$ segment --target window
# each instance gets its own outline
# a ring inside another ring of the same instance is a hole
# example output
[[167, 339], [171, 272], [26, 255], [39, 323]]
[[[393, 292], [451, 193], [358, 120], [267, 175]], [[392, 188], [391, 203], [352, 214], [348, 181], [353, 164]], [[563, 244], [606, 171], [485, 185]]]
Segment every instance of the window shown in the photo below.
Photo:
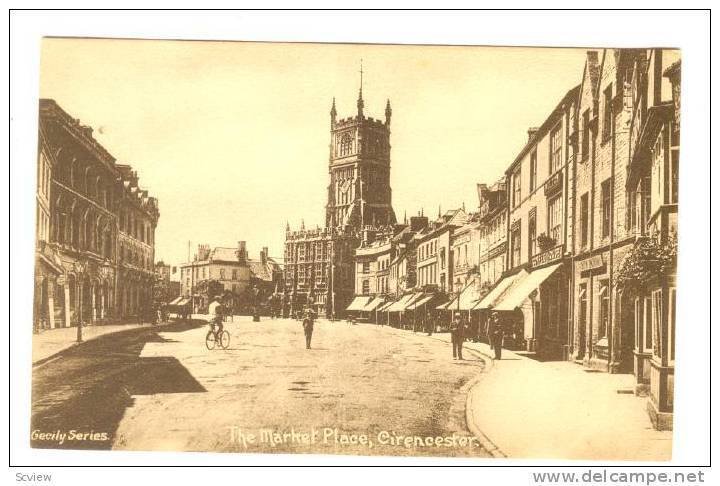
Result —
[[656, 290], [651, 293], [652, 304], [652, 346], [654, 355], [659, 357], [661, 356], [660, 335], [662, 316], [662, 290]]
[[521, 230], [519, 222], [518, 223], [511, 233], [511, 247], [512, 251], [511, 256], [511, 268], [520, 264], [521, 248], [521, 240], [520, 242], [521, 234]]
[[536, 228], [536, 212], [533, 210], [529, 216], [528, 225], [528, 261], [537, 252], [536, 245]]
[[674, 364], [675, 356], [675, 350], [674, 346], [675, 338], [675, 315], [676, 289], [672, 287], [669, 288], [668, 313], [668, 327], [667, 331], [668, 335], [668, 356], [669, 364]]
[[352, 141], [353, 143], [352, 136], [348, 133], [344, 133], [341, 137], [339, 149], [339, 156], [345, 156], [350, 154], [352, 149]]
[[602, 137], [603, 141], [607, 141], [611, 137], [612, 133], [612, 83], [604, 90], [603, 103], [603, 118]]
[[[579, 298], [578, 321], [578, 329], [586, 329], [587, 323], [588, 298], [587, 293], [587, 284], [582, 282], [579, 286]], [[585, 343], [579, 343], [581, 350], [584, 344]], [[581, 331], [581, 335], [584, 333]]]
[[600, 280], [599, 285], [599, 318], [598, 339], [607, 338], [607, 333], [609, 325], [610, 309], [609, 293], [610, 291], [607, 279], [604, 280]]
[[530, 158], [529, 181], [529, 191], [531, 192], [535, 190], [537, 183], [537, 152], [533, 151]]
[[602, 183], [601, 189], [602, 205], [602, 238], [608, 237], [610, 233], [612, 204], [611, 195], [611, 187], [610, 180], [607, 180]]
[[561, 239], [562, 217], [562, 200], [560, 195], [559, 195], [548, 201], [548, 236], [554, 240], [555, 244], [560, 243]]
[[561, 168], [562, 160], [562, 148], [561, 129], [561, 125], [559, 122], [551, 133], [550, 140], [550, 157], [549, 172], [552, 174]]
[[583, 125], [582, 130], [582, 148], [581, 146], [582, 160], [584, 161], [588, 160], [589, 156], [590, 144], [590, 126], [589, 128], [590, 120], [590, 114], [589, 109], [584, 111], [582, 117], [582, 121]]
[[581, 196], [580, 207], [580, 231], [581, 247], [584, 248], [587, 246], [589, 237], [589, 196], [587, 192]]
[[678, 204], [678, 187], [679, 179], [678, 181], [679, 158], [679, 149], [676, 147], [671, 148], [671, 149], [671, 154], [670, 169], [671, 173], [669, 178], [670, 186], [670, 192], [669, 190], [670, 199], [669, 204]]
[[513, 207], [514, 207], [520, 204], [521, 194], [521, 171], [519, 167], [513, 175]]

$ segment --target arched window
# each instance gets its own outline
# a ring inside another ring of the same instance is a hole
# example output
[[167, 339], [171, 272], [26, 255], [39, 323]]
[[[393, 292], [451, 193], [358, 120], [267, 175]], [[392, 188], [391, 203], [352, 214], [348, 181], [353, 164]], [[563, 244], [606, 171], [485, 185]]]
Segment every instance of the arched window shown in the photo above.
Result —
[[341, 136], [340, 147], [340, 156], [345, 156], [350, 154], [352, 150], [352, 145], [353, 141], [350, 133], [346, 133]]

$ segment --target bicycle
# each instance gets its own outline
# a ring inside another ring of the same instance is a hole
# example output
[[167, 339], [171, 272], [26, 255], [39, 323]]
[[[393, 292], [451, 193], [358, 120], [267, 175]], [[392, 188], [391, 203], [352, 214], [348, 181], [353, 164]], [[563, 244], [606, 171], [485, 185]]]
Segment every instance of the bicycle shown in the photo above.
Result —
[[216, 345], [223, 349], [228, 349], [230, 342], [230, 335], [228, 331], [223, 329], [221, 332], [218, 332], [218, 326], [215, 322], [211, 323], [211, 328], [206, 335], [206, 339], [205, 340], [207, 349], [211, 350], [215, 349]]

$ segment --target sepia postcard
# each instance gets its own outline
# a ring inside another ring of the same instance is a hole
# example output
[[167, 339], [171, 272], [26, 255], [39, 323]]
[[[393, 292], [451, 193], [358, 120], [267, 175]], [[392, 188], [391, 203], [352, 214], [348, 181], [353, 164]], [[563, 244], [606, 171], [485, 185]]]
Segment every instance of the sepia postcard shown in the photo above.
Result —
[[310, 454], [581, 460], [670, 461], [672, 454], [680, 141], [681, 51], [673, 48], [506, 47], [158, 40], [47, 37], [42, 40], [38, 108], [34, 307], [32, 315], [32, 384], [30, 445], [39, 449]]

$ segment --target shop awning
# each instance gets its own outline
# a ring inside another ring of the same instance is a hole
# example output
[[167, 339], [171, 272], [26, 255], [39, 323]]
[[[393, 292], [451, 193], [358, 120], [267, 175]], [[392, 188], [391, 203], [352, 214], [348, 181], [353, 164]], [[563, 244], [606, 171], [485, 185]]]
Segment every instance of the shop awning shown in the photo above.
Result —
[[435, 307], [436, 310], [443, 310], [447, 309], [448, 305], [452, 302], [445, 302]]
[[404, 311], [407, 307], [409, 305], [420, 297], [423, 294], [409, 294], [404, 296], [389, 307], [385, 310], [388, 312], [399, 312]]
[[457, 295], [446, 307], [447, 310], [472, 310], [479, 301], [479, 293], [477, 287], [474, 283], [471, 283], [462, 290], [459, 297], [459, 306]]
[[371, 312], [376, 310], [377, 309], [385, 302], [383, 298], [379, 297], [376, 297], [371, 300], [362, 310], [364, 312]]
[[383, 304], [379, 307], [377, 309], [378, 312], [387, 312], [388, 308], [394, 304], [394, 303], [398, 301], [395, 300], [391, 300]]
[[183, 297], [181, 296], [179, 297], [178, 297], [169, 303], [168, 305], [178, 305], [181, 300], [183, 300]]
[[419, 308], [424, 305], [425, 305], [436, 296], [434, 295], [426, 295], [420, 299], [411, 306], [414, 308]]
[[514, 283], [519, 279], [527, 275], [527, 272], [521, 270], [521, 272], [507, 277], [501, 280], [486, 296], [481, 299], [479, 303], [474, 306], [473, 309], [488, 309], [494, 306], [507, 290]]
[[370, 302], [371, 298], [370, 296], [357, 296], [346, 309], [348, 311], [360, 311]]
[[498, 304], [494, 308], [495, 310], [508, 311], [513, 310], [521, 306], [522, 302], [563, 264], [556, 264], [532, 272], [520, 280], [506, 293]]

